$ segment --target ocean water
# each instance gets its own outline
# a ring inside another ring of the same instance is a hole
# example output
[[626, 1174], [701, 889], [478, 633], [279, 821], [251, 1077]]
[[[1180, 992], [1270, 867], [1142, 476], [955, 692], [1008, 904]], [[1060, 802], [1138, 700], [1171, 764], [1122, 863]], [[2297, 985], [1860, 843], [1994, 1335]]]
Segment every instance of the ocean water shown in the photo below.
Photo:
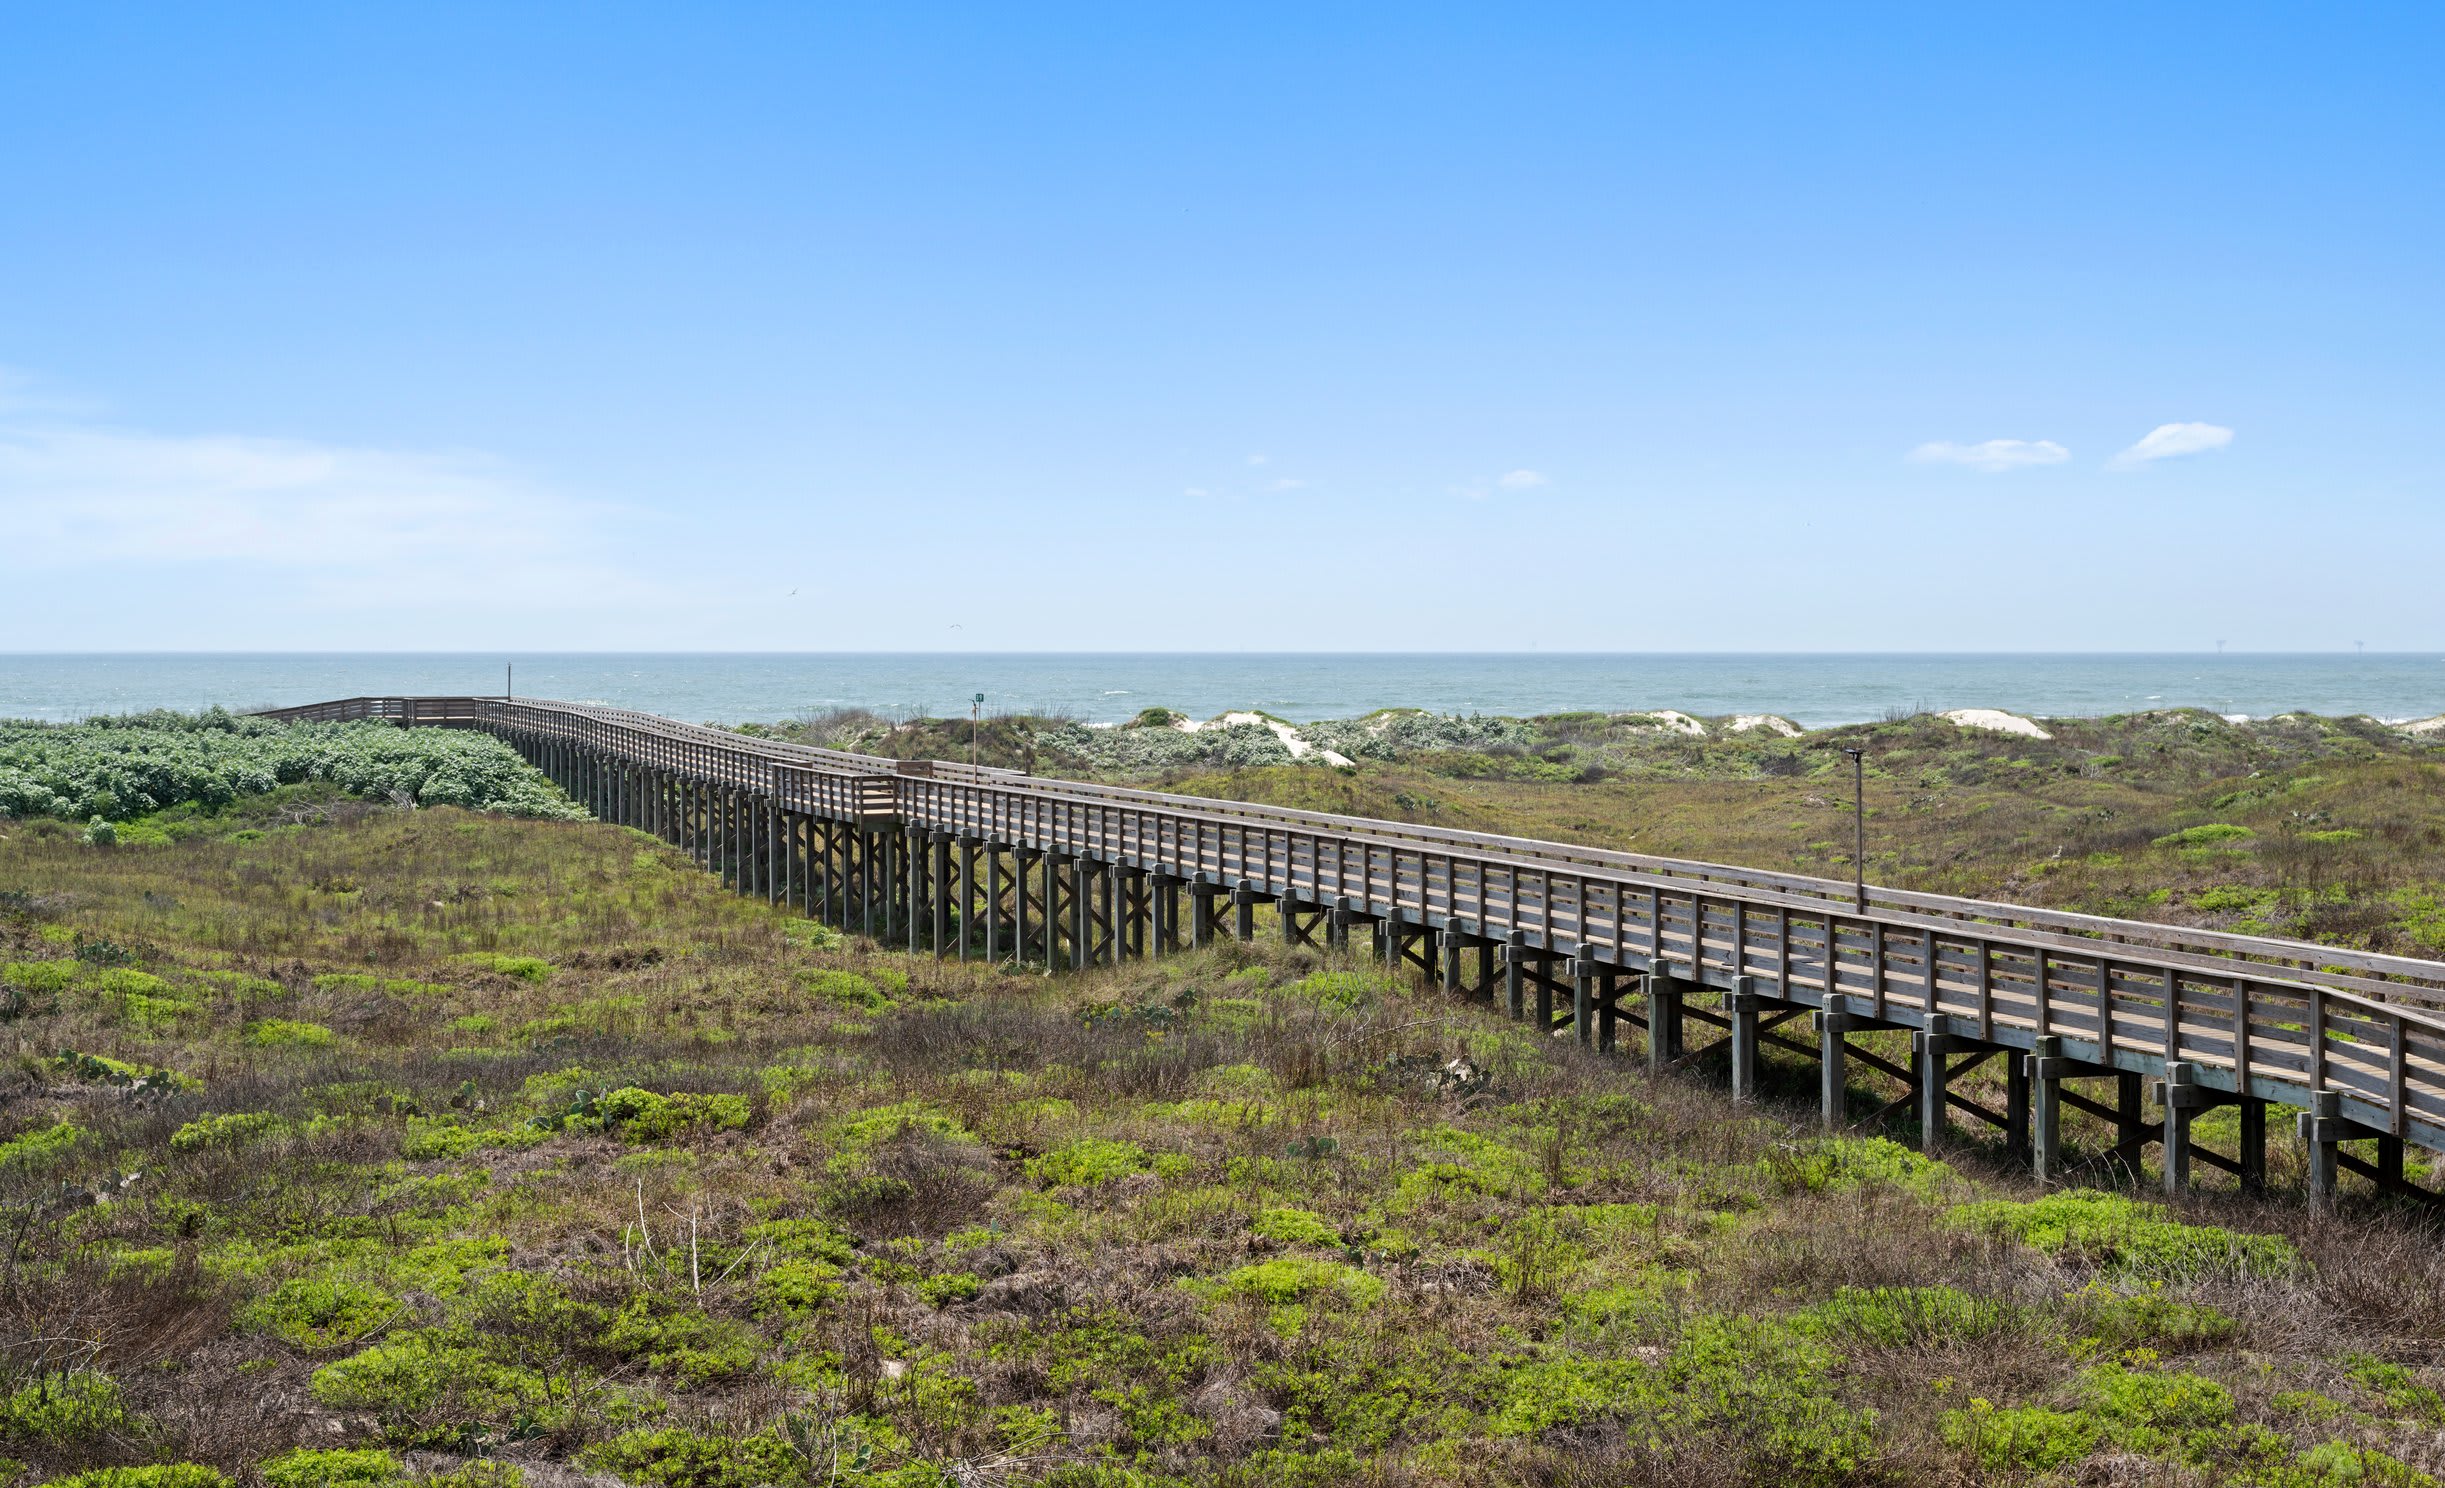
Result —
[[2255, 718], [2293, 710], [2399, 721], [2445, 714], [2445, 655], [2429, 654], [1312, 654], [705, 654], [0, 654], [0, 717], [60, 720], [159, 707], [253, 709], [364, 694], [499, 694], [510, 663], [517, 695], [609, 703], [700, 722], [775, 720], [852, 706], [896, 716], [963, 714], [980, 691], [988, 712], [1037, 711], [1117, 723], [1154, 704], [1206, 718], [1233, 708], [1258, 708], [1299, 722], [1407, 705], [1441, 712], [1522, 715], [1572, 710], [1678, 709], [1695, 714], [1778, 713], [1810, 727], [1880, 718], [1895, 709], [1989, 707], [2042, 716], [2088, 716], [2184, 705]]

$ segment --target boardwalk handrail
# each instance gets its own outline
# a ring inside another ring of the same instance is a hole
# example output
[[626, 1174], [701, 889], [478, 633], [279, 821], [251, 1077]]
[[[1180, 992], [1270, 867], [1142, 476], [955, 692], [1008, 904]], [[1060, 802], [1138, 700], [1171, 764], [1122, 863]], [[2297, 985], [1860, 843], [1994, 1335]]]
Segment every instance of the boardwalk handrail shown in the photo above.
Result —
[[[1216, 822], [1246, 822], [1306, 831], [1360, 832], [1379, 840], [1476, 850], [1525, 862], [1624, 870], [1734, 889], [1753, 888], [1818, 899], [1833, 908], [1856, 907], [1855, 885], [1845, 880], [1468, 830], [1040, 776], [952, 761], [925, 761], [935, 777], [974, 780], [1058, 798], [1195, 814]], [[2071, 937], [2261, 963], [2309, 980], [2382, 998], [2396, 998], [2445, 1007], [2445, 963], [2277, 937], [2254, 936], [1869, 885], [1867, 908], [1913, 912], [1979, 925], [2053, 931]], [[468, 724], [508, 709], [541, 709], [728, 749], [739, 756], [849, 773], [904, 774], [911, 761], [817, 747], [601, 705], [476, 697], [361, 697], [261, 712], [255, 716], [282, 722], [376, 719], [407, 721], [410, 705], [424, 705], [413, 722]], [[750, 783], [754, 774], [745, 769], [725, 776], [732, 785]]]
[[[1870, 889], [1861, 904], [1848, 882], [1530, 839], [1041, 777], [947, 761], [904, 761], [803, 745], [594, 704], [469, 696], [350, 698], [263, 714], [283, 722], [367, 719], [490, 730], [530, 752], [567, 747], [626, 768], [743, 795], [769, 813], [923, 837], [928, 864], [949, 851], [1034, 854], [1280, 904], [1287, 913], [1329, 912], [1444, 934], [1533, 958], [1636, 975], [1821, 1011], [1835, 1023], [1912, 1028], [1995, 1047], [2060, 1049], [2078, 1068], [2189, 1078], [2235, 1097], [2311, 1107], [2327, 1095], [2354, 1129], [2445, 1151], [2445, 963], [1893, 889]], [[955, 883], [973, 901], [974, 868]]]

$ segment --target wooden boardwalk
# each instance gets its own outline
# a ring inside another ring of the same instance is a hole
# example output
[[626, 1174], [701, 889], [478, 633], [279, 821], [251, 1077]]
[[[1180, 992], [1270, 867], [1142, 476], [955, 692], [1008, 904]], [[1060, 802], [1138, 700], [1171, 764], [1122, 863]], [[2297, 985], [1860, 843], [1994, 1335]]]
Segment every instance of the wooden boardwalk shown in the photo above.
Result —
[[[2426, 1200], [2402, 1175], [2405, 1144], [2445, 1153], [2445, 963], [1916, 893], [1524, 839], [813, 749], [601, 706], [477, 697], [362, 697], [265, 713], [286, 722], [367, 719], [486, 730], [512, 744], [600, 816], [657, 833], [743, 889], [919, 951], [1078, 967], [1254, 934], [1262, 917], [1290, 941], [1342, 948], [1363, 932], [1383, 957], [1606, 1050], [1632, 1029], [1655, 1070], [1727, 1065], [1735, 1096], [1753, 1095], [1760, 1047], [1779, 1046], [1818, 1061], [1828, 1129], [1880, 1124], [1907, 1109], [1932, 1145], [1955, 1117], [1992, 1124], [2049, 1179], [2067, 1170], [2059, 1114], [2067, 1105], [2113, 1122], [2112, 1160], [2136, 1170], [2153, 1143], [2169, 1190], [2184, 1186], [2193, 1161], [2262, 1181], [2269, 1105], [2297, 1108], [2314, 1203], [2330, 1202], [2339, 1171]], [[1950, 1086], [1990, 1059], [2005, 1061], [2005, 1109], [1986, 1109]], [[2189, 1130], [2200, 1110], [2240, 1107], [2238, 1150], [2211, 1152]], [[1870, 1030], [1909, 1030], [1907, 1062], [1891, 1040], [1859, 1041]], [[1891, 1100], [1867, 1103], [1853, 1078], [1894, 1086]]]

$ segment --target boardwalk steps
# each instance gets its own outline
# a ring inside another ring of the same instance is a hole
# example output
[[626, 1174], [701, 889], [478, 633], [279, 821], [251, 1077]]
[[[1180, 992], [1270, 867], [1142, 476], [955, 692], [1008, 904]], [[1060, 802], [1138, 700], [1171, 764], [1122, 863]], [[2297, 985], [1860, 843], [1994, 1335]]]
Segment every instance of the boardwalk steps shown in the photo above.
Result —
[[[942, 761], [898, 761], [798, 746], [596, 705], [470, 697], [363, 697], [266, 712], [275, 721], [391, 720], [405, 725], [477, 728], [503, 738], [597, 814], [672, 841], [734, 887], [916, 952], [1079, 968], [1256, 935], [1261, 904], [1287, 942], [1339, 949], [1366, 935], [1386, 962], [1608, 1051], [1634, 1027], [1656, 1072], [1725, 1064], [1735, 1098], [1754, 1097], [1760, 1048], [1772, 1045], [1818, 1061], [1827, 1130], [1879, 1124], [1907, 1111], [1933, 1146], [1956, 1115], [1997, 1127], [2043, 1180], [2063, 1175], [2062, 1111], [2075, 1108], [2114, 1123], [2113, 1158], [2135, 1169], [2152, 1144], [2170, 1192], [2202, 1164], [2263, 1184], [2269, 1106], [2290, 1106], [2309, 1155], [2309, 1201], [2326, 1207], [2346, 1170], [2407, 1198], [2439, 1199], [2404, 1178], [2405, 1146], [2445, 1153], [2445, 963], [1922, 894], [1522, 839], [1048, 779]], [[2199, 1112], [2239, 1106], [2238, 1150], [2212, 1152], [2192, 1136]], [[1994, 1059], [2007, 1074], [2004, 1110], [1974, 1104], [1954, 1083]], [[1878, 1110], [1852, 1109], [1851, 1072], [1882, 1074], [1897, 1092]], [[1858, 1038], [1878, 1029], [1911, 1033], [1907, 1063]]]

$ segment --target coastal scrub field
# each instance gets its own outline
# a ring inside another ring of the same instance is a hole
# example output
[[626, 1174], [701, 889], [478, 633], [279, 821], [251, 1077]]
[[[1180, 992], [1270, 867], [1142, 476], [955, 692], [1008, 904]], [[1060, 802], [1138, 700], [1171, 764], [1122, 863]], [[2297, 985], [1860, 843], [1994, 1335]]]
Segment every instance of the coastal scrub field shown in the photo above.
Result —
[[1819, 1138], [1807, 1106], [1737, 1109], [1701, 1078], [1655, 1080], [1358, 962], [1252, 945], [1062, 978], [894, 954], [726, 892], [661, 842], [607, 825], [355, 801], [310, 780], [185, 814], [156, 840], [101, 839], [75, 818], [0, 820], [0, 1020], [10, 1047], [0, 1125], [0, 1481], [102, 1488], [300, 1488], [817, 1485], [1842, 1484], [2113, 1482], [2424, 1485], [2445, 1469], [2445, 1254], [2413, 1219], [2202, 1197], [2171, 1211], [2127, 1191], [2037, 1190], [1968, 1149], [1940, 1162], [1876, 1137]]

